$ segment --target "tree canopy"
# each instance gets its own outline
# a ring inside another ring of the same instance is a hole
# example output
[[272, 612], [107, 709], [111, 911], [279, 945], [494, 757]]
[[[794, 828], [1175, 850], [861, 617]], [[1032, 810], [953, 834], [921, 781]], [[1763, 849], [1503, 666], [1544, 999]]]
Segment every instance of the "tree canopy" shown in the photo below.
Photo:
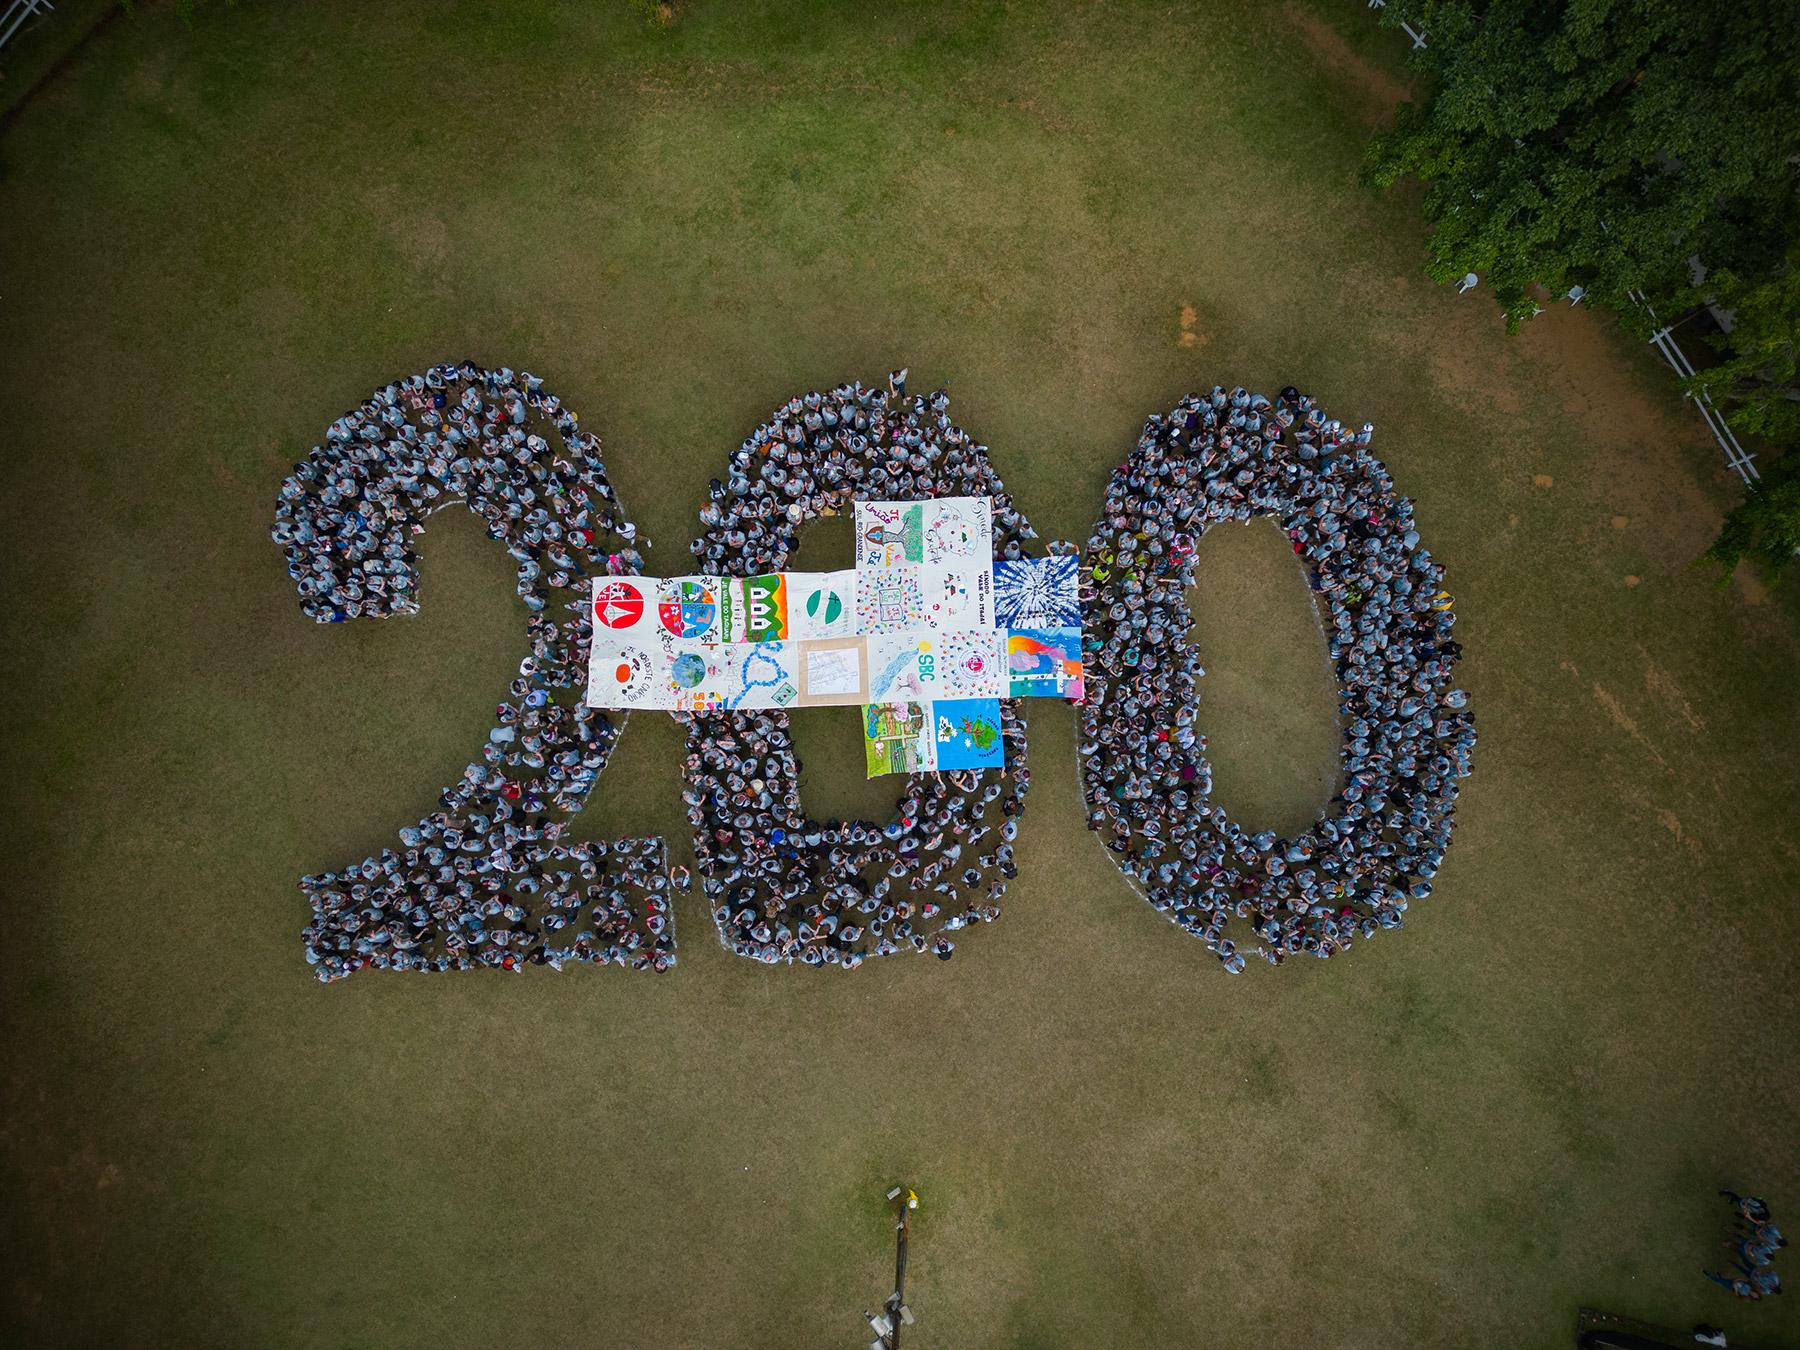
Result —
[[1759, 482], [1751, 484], [1744, 501], [1727, 514], [1720, 534], [1703, 558], [1721, 569], [1721, 583], [1728, 578], [1739, 562], [1747, 559], [1764, 564], [1771, 578], [1777, 580], [1790, 568], [1800, 547], [1800, 452], [1790, 451], [1772, 465]]
[[1689, 256], [1754, 287], [1786, 267], [1800, 142], [1800, 5], [1789, 0], [1704, 5], [1672, 0], [1494, 0], [1418, 0], [1384, 10], [1384, 22], [1406, 20], [1428, 32], [1430, 44], [1411, 59], [1432, 78], [1424, 101], [1402, 105], [1396, 125], [1369, 147], [1369, 176], [1384, 187], [1409, 174], [1426, 183], [1432, 259], [1426, 270], [1440, 282], [1478, 271], [1514, 326], [1535, 312], [1534, 283], [1559, 296], [1576, 284], [1638, 328], [1647, 325], [1627, 296], [1634, 289], [1666, 308], [1691, 287]]

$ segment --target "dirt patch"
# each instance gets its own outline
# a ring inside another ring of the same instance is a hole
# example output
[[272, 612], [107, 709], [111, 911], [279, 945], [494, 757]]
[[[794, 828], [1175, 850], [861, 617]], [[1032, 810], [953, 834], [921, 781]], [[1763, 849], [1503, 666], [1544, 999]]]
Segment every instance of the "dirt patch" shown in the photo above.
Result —
[[1184, 303], [1180, 309], [1179, 322], [1178, 345], [1183, 348], [1192, 348], [1209, 342], [1209, 336], [1196, 330], [1197, 312], [1192, 304]]
[[[1480, 339], [1475, 328], [1466, 328], [1469, 340], [1427, 343], [1421, 352], [1435, 386], [1444, 391], [1453, 404], [1467, 410], [1486, 410], [1511, 420], [1524, 413], [1523, 382], [1514, 376], [1513, 352], [1509, 346], [1496, 350], [1492, 344]], [[1466, 310], [1456, 317], [1464, 323], [1476, 324], [1488, 317], [1475, 310]]]
[[1295, 5], [1287, 5], [1282, 16], [1301, 37], [1310, 55], [1328, 74], [1349, 87], [1356, 96], [1365, 121], [1375, 123], [1384, 120], [1394, 107], [1412, 97], [1412, 87], [1409, 81], [1369, 62], [1354, 52], [1342, 36], [1315, 13]]
[[1705, 729], [1705, 720], [1695, 712], [1672, 677], [1656, 663], [1648, 650], [1640, 645], [1639, 652], [1645, 664], [1645, 680], [1648, 688], [1665, 699], [1679, 714], [1692, 730], [1697, 733]]
[[1623, 584], [1629, 588], [1638, 586], [1641, 582], [1641, 578], [1634, 574], [1627, 574], [1623, 579]]
[[1540, 488], [1550, 488], [1554, 486], [1554, 476], [1540, 473], [1533, 476], [1534, 485]]
[[1632, 518], [1655, 519], [1659, 525], [1641, 541], [1665, 567], [1683, 566], [1699, 555], [1715, 535], [1719, 518], [1714, 477], [1725, 472], [1699, 418], [1678, 399], [1672, 374], [1644, 366], [1630, 337], [1617, 331], [1617, 322], [1603, 313], [1555, 307], [1525, 325], [1515, 343], [1527, 359], [1526, 382], [1534, 384], [1586, 449], [1595, 496], [1614, 507], [1613, 528], [1622, 530]]
[[1768, 586], [1755, 573], [1751, 566], [1741, 564], [1735, 569], [1732, 579], [1733, 586], [1740, 598], [1748, 605], [1759, 606], [1765, 604], [1769, 598]]
[[1675, 840], [1697, 856], [1701, 850], [1700, 840], [1686, 835], [1679, 817], [1672, 811], [1665, 808], [1656, 810], [1656, 817], [1660, 825], [1674, 836]]
[[1668, 765], [1661, 753], [1643, 732], [1615, 695], [1596, 681], [1592, 688], [1594, 696], [1616, 726], [1623, 731], [1649, 753], [1659, 766], [1666, 770]]

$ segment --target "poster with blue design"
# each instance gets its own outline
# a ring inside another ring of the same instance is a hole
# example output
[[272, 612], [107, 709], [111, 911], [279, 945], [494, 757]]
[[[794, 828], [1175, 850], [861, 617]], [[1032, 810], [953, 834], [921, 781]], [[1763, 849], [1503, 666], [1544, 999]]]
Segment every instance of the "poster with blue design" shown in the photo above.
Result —
[[1079, 587], [1077, 561], [1073, 556], [1054, 557], [995, 561], [993, 567], [995, 624], [999, 627], [1049, 629], [1080, 627]]
[[997, 698], [939, 700], [930, 706], [935, 725], [936, 765], [939, 771], [975, 770], [1004, 767], [1000, 702]]

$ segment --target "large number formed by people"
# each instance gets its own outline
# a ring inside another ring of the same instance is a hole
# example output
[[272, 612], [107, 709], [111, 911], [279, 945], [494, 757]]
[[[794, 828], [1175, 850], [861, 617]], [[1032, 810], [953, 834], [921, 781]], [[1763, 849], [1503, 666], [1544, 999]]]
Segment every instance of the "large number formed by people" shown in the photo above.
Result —
[[306, 613], [321, 623], [416, 612], [420, 579], [411, 542], [431, 512], [460, 502], [476, 513], [518, 562], [518, 592], [528, 609], [530, 645], [479, 756], [440, 797], [440, 809], [399, 832], [399, 845], [342, 869], [301, 878], [314, 917], [303, 931], [307, 959], [326, 982], [366, 968], [419, 971], [609, 962], [660, 971], [674, 964], [674, 925], [666, 851], [660, 838], [569, 843], [566, 828], [606, 765], [617, 734], [606, 714], [563, 699], [584, 685], [591, 630], [583, 581], [596, 573], [636, 573], [642, 561], [600, 459], [598, 442], [532, 375], [462, 363], [441, 365], [383, 388], [339, 419], [281, 487], [273, 536], [283, 546]]
[[[1371, 425], [1352, 433], [1292, 386], [1276, 399], [1217, 387], [1147, 421], [1135, 451], [1113, 475], [1089, 546], [1083, 603], [1087, 694], [1079, 753], [1090, 827], [1102, 833], [1119, 866], [1154, 907], [1205, 942], [1230, 972], [1243, 970], [1246, 947], [1275, 965], [1304, 952], [1324, 959], [1403, 923], [1409, 904], [1427, 897], [1450, 840], [1459, 780], [1469, 776], [1475, 733], [1465, 694], [1450, 683], [1460, 651], [1442, 568], [1421, 545], [1411, 506], [1370, 451]], [[1294, 839], [1248, 833], [1213, 802], [1204, 738], [1194, 729], [1200, 661], [1186, 638], [1196, 542], [1212, 524], [1272, 515], [1286, 531], [1327, 611], [1344, 734], [1341, 790], [1320, 819]], [[1235, 919], [1254, 936], [1242, 942], [1226, 934]]]
[[[1014, 840], [1030, 779], [1019, 700], [1001, 700], [1005, 768], [984, 773], [912, 774], [889, 822], [813, 821], [804, 815], [787, 712], [681, 714], [688, 723], [686, 801], [702, 885], [725, 943], [738, 955], [769, 963], [791, 961], [853, 969], [870, 957], [916, 950], [951, 959], [958, 930], [997, 919], [1007, 881], [1016, 875]], [[906, 396], [904, 371], [897, 371], [885, 391], [854, 383], [793, 399], [747, 438], [730, 459], [726, 479], [713, 481], [693, 551], [707, 573], [767, 573], [784, 568], [806, 520], [850, 510], [855, 501], [975, 496], [992, 498], [995, 543], [1002, 558], [1019, 558], [1033, 531], [1016, 509], [982, 447], [948, 419], [946, 393]]]
[[[1141, 894], [1239, 970], [1245, 959], [1225, 924], [1246, 919], [1272, 963], [1303, 950], [1326, 956], [1401, 920], [1408, 902], [1429, 893], [1474, 739], [1464, 697], [1447, 683], [1457, 652], [1439, 568], [1419, 546], [1408, 504], [1367, 451], [1369, 429], [1351, 436], [1293, 389], [1277, 401], [1216, 389], [1149, 421], [1136, 451], [1113, 477], [1082, 580], [1088, 681], [1081, 756], [1090, 817]], [[479, 755], [429, 814], [377, 855], [300, 881], [314, 914], [303, 931], [306, 956], [324, 981], [372, 968], [421, 971], [605, 962], [661, 971], [675, 964], [673, 894], [688, 884], [660, 838], [571, 843], [568, 827], [606, 766], [619, 728], [579, 700], [592, 643], [591, 578], [641, 572], [636, 533], [608, 482], [595, 437], [531, 374], [448, 363], [383, 388], [340, 418], [282, 486], [275, 528], [306, 613], [322, 623], [416, 612], [419, 581], [412, 539], [435, 509], [466, 504], [515, 558], [531, 643]], [[785, 711], [688, 713], [684, 792], [702, 888], [726, 947], [749, 959], [854, 969], [870, 957], [917, 950], [950, 959], [960, 931], [998, 918], [1030, 775], [1017, 700], [1002, 701], [1003, 770], [910, 776], [888, 822], [809, 819]], [[1345, 786], [1329, 815], [1295, 841], [1247, 835], [1207, 800], [1211, 780], [1193, 718], [1199, 665], [1183, 637], [1194, 541], [1214, 521], [1279, 515], [1330, 607], [1346, 725]], [[999, 556], [1018, 559], [1033, 537], [981, 447], [948, 420], [945, 392], [909, 396], [901, 370], [882, 388], [853, 383], [793, 399], [742, 443], [712, 487], [693, 550], [708, 573], [780, 571], [808, 520], [849, 510], [857, 500], [990, 497]]]

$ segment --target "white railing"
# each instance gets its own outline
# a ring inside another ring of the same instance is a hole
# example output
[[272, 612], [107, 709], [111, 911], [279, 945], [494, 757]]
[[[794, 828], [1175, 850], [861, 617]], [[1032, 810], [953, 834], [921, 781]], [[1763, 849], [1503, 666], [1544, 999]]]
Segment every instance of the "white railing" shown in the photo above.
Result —
[[[1423, 49], [1427, 47], [1426, 37], [1424, 33], [1413, 28], [1409, 22], [1402, 20], [1400, 26], [1412, 40], [1414, 49]], [[1372, 10], [1385, 7], [1386, 0], [1368, 0], [1368, 8]]]
[[[1760, 474], [1754, 462], [1754, 455], [1744, 451], [1722, 413], [1717, 409], [1708, 393], [1703, 390], [1699, 394], [1689, 393], [1725, 455], [1728, 466], [1737, 473], [1748, 487], [1753, 480], [1760, 480]], [[1683, 381], [1695, 377], [1696, 371], [1676, 342], [1673, 335], [1674, 324], [1657, 327], [1649, 340]], [[1645, 313], [1653, 324], [1659, 323], [1658, 317], [1643, 292], [1634, 290], [1626, 293]]]
[[49, 0], [7, 0], [4, 11], [0, 13], [0, 48], [4, 48], [26, 22], [35, 16], [52, 12], [53, 6]]

